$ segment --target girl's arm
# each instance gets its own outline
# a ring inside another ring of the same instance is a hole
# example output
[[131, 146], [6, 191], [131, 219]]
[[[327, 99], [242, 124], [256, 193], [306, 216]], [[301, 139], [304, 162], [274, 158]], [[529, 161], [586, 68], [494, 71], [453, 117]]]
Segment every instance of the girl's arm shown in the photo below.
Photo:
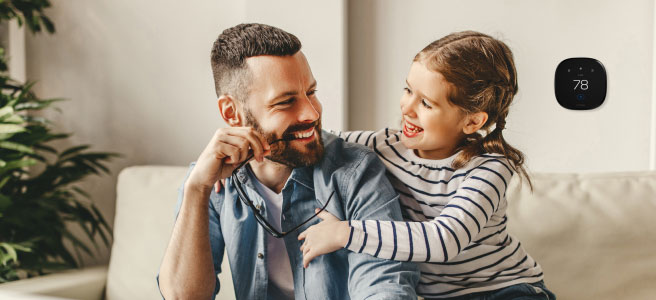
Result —
[[357, 143], [371, 148], [373, 145], [373, 141], [372, 136], [377, 132], [373, 131], [345, 131], [347, 132], [328, 130], [332, 133], [343, 139], [347, 142]]
[[[472, 169], [438, 217], [430, 221], [422, 222], [407, 222], [370, 220], [341, 222], [335, 219], [329, 219], [311, 227], [298, 238], [306, 240], [302, 248], [304, 255], [304, 262], [320, 255], [331, 252], [343, 247], [354, 252], [365, 253], [381, 258], [403, 261], [445, 262], [455, 257], [475, 239], [496, 211], [505, 195], [507, 184], [512, 176], [512, 170], [502, 160], [490, 160]], [[347, 234], [349, 239], [343, 239]]]

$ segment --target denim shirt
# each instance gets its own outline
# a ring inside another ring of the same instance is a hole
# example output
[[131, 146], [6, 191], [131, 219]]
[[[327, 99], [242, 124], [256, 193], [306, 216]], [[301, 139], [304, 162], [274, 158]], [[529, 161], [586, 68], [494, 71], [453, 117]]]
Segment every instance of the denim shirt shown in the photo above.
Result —
[[[323, 206], [332, 191], [336, 192], [326, 209], [341, 220], [355, 219], [402, 220], [398, 195], [392, 187], [385, 175], [385, 168], [376, 155], [369, 149], [362, 146], [348, 143], [323, 130], [324, 156], [315, 166], [297, 168], [293, 170], [282, 191], [283, 198], [281, 223], [282, 231], [286, 231], [312, 216], [315, 209]], [[321, 221], [317, 216], [297, 231], [284, 237], [293, 276], [295, 299], [416, 299], [415, 286], [420, 275], [415, 264], [381, 259], [365, 254], [351, 252], [345, 249], [315, 258], [307, 268], [303, 268], [301, 246], [303, 241], [298, 241], [298, 235], [310, 226]], [[219, 193], [212, 191], [209, 201], [209, 231], [215, 275], [219, 273], [225, 250], [228, 257], [237, 299], [267, 299], [268, 274], [267, 269], [267, 232], [257, 223], [250, 208], [239, 200], [232, 181], [229, 177]], [[266, 203], [258, 193], [246, 169], [242, 168], [237, 172], [247, 195], [259, 207], [262, 215], [268, 219]], [[181, 205], [183, 192], [181, 187], [176, 212], [176, 217]], [[217, 278], [215, 294], [219, 292], [220, 284]]]

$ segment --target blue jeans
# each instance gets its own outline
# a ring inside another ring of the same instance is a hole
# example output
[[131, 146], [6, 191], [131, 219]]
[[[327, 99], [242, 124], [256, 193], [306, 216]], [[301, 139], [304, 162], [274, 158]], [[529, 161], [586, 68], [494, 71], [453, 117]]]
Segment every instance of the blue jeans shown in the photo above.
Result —
[[453, 300], [555, 300], [557, 296], [547, 289], [543, 281], [538, 282], [529, 284], [527, 283], [523, 283], [514, 285], [493, 291], [478, 293], [456, 297], [447, 298]]

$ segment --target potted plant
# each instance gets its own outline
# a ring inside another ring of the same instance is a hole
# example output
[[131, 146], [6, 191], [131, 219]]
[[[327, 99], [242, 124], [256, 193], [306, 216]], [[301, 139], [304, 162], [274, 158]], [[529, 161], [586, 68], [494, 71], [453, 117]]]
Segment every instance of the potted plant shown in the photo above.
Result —
[[[81, 251], [93, 255], [87, 243], [73, 234], [67, 224], [73, 222], [79, 226], [98, 251], [95, 237], [100, 237], [105, 245], [109, 245], [111, 229], [86, 192], [75, 185], [90, 175], [108, 174], [109, 170], [105, 164], [118, 154], [88, 151], [89, 145], [79, 145], [60, 151], [49, 145], [52, 141], [66, 139], [71, 134], [54, 132], [50, 121], [38, 116], [38, 112], [49, 108], [60, 99], [39, 99], [31, 90], [33, 83], [21, 83], [11, 79], [7, 74], [5, 51], [0, 47], [0, 283], [40, 275], [57, 270], [79, 267]], [[22, 27], [23, 23], [33, 34], [44, 29], [51, 33], [55, 32], [54, 26], [42, 11], [51, 5], [48, 0], [0, 0], [0, 21], [6, 22], [15, 18]], [[65, 240], [73, 244], [70, 249], [65, 246]]]

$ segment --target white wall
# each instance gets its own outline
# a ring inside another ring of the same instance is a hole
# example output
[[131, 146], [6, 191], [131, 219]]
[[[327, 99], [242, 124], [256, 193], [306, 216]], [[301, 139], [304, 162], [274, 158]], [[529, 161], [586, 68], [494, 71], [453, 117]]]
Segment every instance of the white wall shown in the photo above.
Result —
[[[60, 97], [71, 99], [59, 105], [63, 113], [48, 113], [60, 131], [75, 133], [70, 143], [94, 145], [93, 150], [119, 152], [125, 156], [111, 164], [112, 176], [92, 179], [85, 185], [108, 220], [113, 225], [116, 175], [125, 166], [144, 164], [185, 165], [196, 159], [217, 128], [225, 126], [218, 112], [209, 58], [212, 43], [224, 29], [243, 22], [264, 22], [290, 31], [300, 38], [318, 84], [318, 94], [324, 105], [324, 127], [341, 129], [344, 125], [345, 64], [344, 5], [342, 1], [308, 3], [300, 0], [278, 2], [278, 7], [261, 0], [237, 1], [206, 1], [192, 5], [178, 1], [139, 1], [116, 0], [112, 1], [58, 1], [47, 11], [58, 31], [53, 35], [27, 36], [27, 78], [38, 81], [35, 90], [41, 98]], [[108, 261], [105, 256], [99, 260], [88, 259], [91, 263]]]
[[[504, 134], [508, 140], [527, 155], [531, 171], [554, 172], [587, 172], [641, 170], [648, 169], [650, 161], [652, 106], [652, 64], [654, 3], [648, 0], [620, 1], [527, 1], [519, 0], [497, 1], [367, 1], [349, 1], [349, 97], [349, 129], [372, 129], [397, 125], [400, 119], [399, 99], [411, 60], [425, 45], [451, 32], [470, 29], [490, 34], [504, 40], [514, 52], [519, 78], [519, 93], [511, 110]], [[554, 71], [558, 63], [566, 58], [584, 56], [596, 58], [605, 65], [609, 79], [608, 94], [604, 105], [592, 111], [569, 111], [559, 106], [553, 92]]]

